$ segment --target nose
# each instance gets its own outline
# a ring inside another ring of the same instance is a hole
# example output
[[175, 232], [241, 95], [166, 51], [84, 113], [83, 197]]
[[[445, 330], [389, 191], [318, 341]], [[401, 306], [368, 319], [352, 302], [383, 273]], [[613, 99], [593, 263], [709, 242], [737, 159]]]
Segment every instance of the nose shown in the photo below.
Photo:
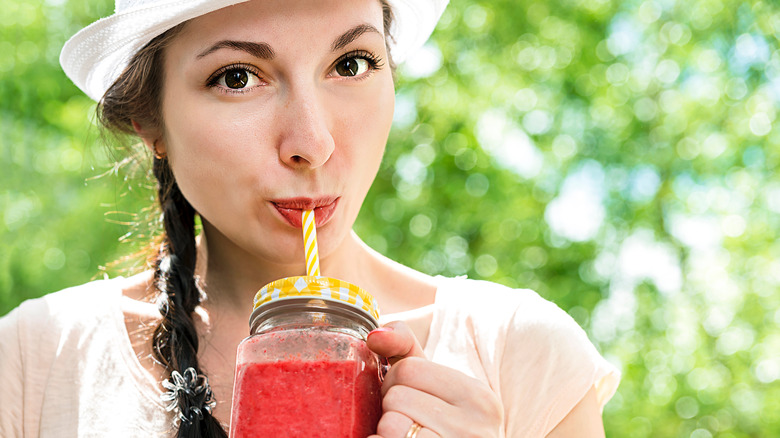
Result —
[[291, 90], [283, 104], [283, 117], [279, 121], [282, 134], [279, 145], [279, 154], [281, 161], [292, 168], [301, 169], [307, 168], [312, 169], [320, 167], [328, 161], [335, 149], [335, 143], [330, 128], [330, 116], [325, 105], [316, 95], [316, 91], [310, 90], [305, 91], [301, 90], [295, 91]]

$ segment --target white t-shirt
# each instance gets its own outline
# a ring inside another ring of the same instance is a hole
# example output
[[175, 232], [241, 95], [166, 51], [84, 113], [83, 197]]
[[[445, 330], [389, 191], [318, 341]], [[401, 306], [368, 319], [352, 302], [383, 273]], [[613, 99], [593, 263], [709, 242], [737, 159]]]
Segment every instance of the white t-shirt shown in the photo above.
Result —
[[[171, 435], [172, 414], [166, 412], [160, 398], [163, 389], [141, 365], [131, 345], [121, 308], [122, 278], [92, 282], [25, 302], [0, 320], [0, 435], [6, 437], [147, 437]], [[575, 321], [559, 308], [532, 291], [510, 289], [491, 282], [439, 277], [430, 332], [424, 350], [428, 359], [448, 366], [489, 384], [502, 401], [505, 411], [504, 435], [508, 437], [544, 437], [560, 422], [594, 385], [601, 407], [613, 396], [619, 381], [619, 372], [601, 356]], [[387, 322], [398, 318], [388, 315], [381, 320]]]

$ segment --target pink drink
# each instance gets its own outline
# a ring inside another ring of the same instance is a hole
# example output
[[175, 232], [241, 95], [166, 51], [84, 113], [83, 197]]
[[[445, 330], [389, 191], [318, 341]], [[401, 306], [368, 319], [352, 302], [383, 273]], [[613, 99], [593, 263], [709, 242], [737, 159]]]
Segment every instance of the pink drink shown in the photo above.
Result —
[[266, 437], [313, 437], [364, 438], [374, 433], [381, 414], [380, 380], [376, 356], [368, 349], [364, 341], [347, 334], [316, 328], [275, 331], [250, 337], [239, 346], [235, 379], [231, 420], [231, 438]]

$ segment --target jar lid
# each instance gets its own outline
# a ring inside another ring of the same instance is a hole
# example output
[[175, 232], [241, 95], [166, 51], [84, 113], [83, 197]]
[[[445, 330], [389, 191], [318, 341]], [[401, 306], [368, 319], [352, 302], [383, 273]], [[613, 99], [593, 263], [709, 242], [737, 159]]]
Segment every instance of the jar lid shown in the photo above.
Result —
[[268, 303], [291, 299], [310, 298], [343, 303], [370, 315], [377, 324], [379, 317], [379, 307], [375, 299], [367, 292], [354, 284], [338, 279], [322, 276], [298, 276], [279, 279], [266, 285], [257, 292], [254, 299], [254, 310]]

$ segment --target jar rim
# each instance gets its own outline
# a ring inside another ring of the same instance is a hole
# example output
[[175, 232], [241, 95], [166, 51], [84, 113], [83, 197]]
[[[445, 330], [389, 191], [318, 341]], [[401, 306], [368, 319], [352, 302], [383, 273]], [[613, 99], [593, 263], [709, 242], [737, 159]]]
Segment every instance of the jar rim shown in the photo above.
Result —
[[252, 316], [250, 320], [250, 325], [259, 309], [272, 303], [276, 303], [294, 299], [315, 300], [344, 304], [366, 315], [378, 327], [379, 313], [379, 307], [377, 301], [367, 292], [358, 286], [346, 281], [324, 276], [295, 276], [279, 279], [264, 286], [255, 294]]
[[277, 300], [255, 309], [251, 314], [249, 324], [251, 333], [255, 333], [255, 329], [270, 319], [282, 315], [292, 313], [298, 314], [309, 313], [337, 315], [359, 323], [369, 331], [373, 330], [379, 327], [378, 321], [366, 312], [340, 301], [332, 300], [327, 300], [320, 298], [295, 297], [286, 299]]

